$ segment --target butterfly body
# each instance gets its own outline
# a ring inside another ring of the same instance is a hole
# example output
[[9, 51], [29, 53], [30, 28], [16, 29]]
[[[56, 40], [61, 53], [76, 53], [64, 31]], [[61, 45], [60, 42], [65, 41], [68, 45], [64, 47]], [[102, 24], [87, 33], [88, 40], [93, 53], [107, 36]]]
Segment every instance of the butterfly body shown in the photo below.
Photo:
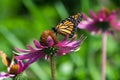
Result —
[[62, 21], [57, 25], [53, 28], [53, 31], [60, 34], [64, 36], [67, 36], [72, 37], [77, 29], [77, 25], [79, 24], [82, 19], [82, 14], [78, 13], [78, 14], [71, 16], [69, 16], [69, 17]]

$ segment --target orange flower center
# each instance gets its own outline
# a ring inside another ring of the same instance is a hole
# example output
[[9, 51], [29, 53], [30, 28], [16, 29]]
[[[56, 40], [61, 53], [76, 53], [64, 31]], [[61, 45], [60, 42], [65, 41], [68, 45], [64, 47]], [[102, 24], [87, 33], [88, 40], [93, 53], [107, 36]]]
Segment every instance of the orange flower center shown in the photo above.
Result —
[[18, 73], [19, 65], [17, 64], [15, 64], [11, 66], [10, 69], [10, 74], [17, 74]]
[[59, 41], [57, 37], [54, 32], [51, 31], [51, 30], [47, 30], [43, 32], [40, 38], [40, 41], [41, 45], [46, 46], [48, 46], [47, 39], [49, 35], [53, 40], [56, 45]]

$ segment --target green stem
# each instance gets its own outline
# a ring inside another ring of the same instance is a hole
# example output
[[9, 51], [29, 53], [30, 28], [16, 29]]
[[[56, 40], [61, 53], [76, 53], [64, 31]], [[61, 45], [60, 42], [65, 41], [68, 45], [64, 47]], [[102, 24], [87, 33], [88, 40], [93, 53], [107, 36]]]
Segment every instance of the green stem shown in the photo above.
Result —
[[107, 36], [106, 32], [103, 32], [102, 35], [102, 80], [106, 80], [106, 52], [107, 40]]
[[51, 70], [52, 80], [56, 80], [55, 75], [55, 60], [54, 55], [52, 55], [50, 56], [50, 60]]

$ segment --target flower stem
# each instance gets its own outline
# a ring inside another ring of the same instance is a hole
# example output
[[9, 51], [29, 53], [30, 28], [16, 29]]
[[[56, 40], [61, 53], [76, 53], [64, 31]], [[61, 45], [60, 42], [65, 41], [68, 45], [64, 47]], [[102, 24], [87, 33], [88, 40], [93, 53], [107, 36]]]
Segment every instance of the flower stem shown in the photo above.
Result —
[[102, 80], [106, 80], [106, 52], [107, 40], [107, 36], [106, 32], [103, 32], [102, 35]]
[[50, 56], [50, 60], [51, 70], [52, 80], [56, 80], [55, 75], [55, 60], [54, 55], [52, 55]]

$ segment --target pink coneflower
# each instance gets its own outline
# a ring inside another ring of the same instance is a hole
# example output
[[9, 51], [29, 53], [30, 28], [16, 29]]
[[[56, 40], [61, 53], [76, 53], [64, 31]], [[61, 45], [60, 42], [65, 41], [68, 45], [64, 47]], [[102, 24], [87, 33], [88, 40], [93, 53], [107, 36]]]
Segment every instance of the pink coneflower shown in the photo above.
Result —
[[119, 10], [119, 9], [115, 11], [115, 10], [110, 13], [108, 9], [107, 8], [103, 8], [99, 11], [98, 12], [96, 15], [92, 10], [90, 12], [91, 18], [89, 17], [84, 14], [83, 13], [83, 17], [85, 20], [80, 22], [78, 26], [78, 28], [87, 30], [88, 31], [94, 34], [101, 33], [102, 35], [102, 80], [106, 80], [106, 54], [107, 38], [107, 34], [113, 34], [113, 31], [116, 30], [120, 30], [120, 21], [118, 21], [117, 17]]
[[79, 38], [81, 39], [75, 41], [76, 36], [75, 36], [70, 40], [68, 40], [69, 37], [67, 36], [63, 39], [65, 40], [59, 41], [56, 36], [52, 31], [48, 30], [47, 30], [41, 35], [41, 39], [40, 42], [36, 40], [33, 41], [35, 46], [36, 47], [33, 47], [29, 45], [27, 46], [28, 50], [24, 50], [17, 48], [15, 49], [19, 52], [21, 53], [25, 53], [27, 54], [22, 54], [18, 56], [16, 56], [16, 59], [19, 60], [27, 60], [26, 63], [26, 65], [28, 65], [38, 60], [39, 59], [44, 58], [48, 59], [51, 55], [58, 56], [62, 56], [69, 53], [74, 51], [79, 48], [80, 44], [82, 43], [85, 38], [83, 35]]
[[117, 16], [119, 11], [118, 10], [114, 10], [110, 13], [108, 9], [107, 8], [103, 8], [99, 11], [98, 12], [96, 15], [91, 9], [90, 12], [91, 18], [87, 16], [84, 14], [83, 15], [83, 19], [84, 17], [85, 21], [81, 21], [78, 26], [78, 28], [83, 29], [85, 29], [93, 33], [104, 32], [110, 33], [114, 30], [120, 30], [120, 19], [118, 22]]
[[22, 62], [22, 61], [19, 60], [16, 64], [15, 61], [15, 56], [13, 56], [12, 60], [9, 59], [6, 54], [2, 51], [0, 51], [0, 54], [2, 58], [3, 63], [9, 68], [7, 68], [8, 72], [6, 73], [4, 72], [0, 72], [0, 80], [2, 80], [6, 78], [12, 78], [18, 75], [19, 74], [21, 74], [24, 70], [23, 71], [24, 65]]
[[68, 40], [69, 36], [67, 36], [63, 39], [65, 40], [59, 41], [57, 37], [54, 33], [55, 32], [53, 32], [49, 30], [45, 30], [47, 31], [43, 32], [42, 36], [41, 34], [40, 42], [36, 40], [33, 41], [35, 46], [36, 47], [33, 47], [29, 45], [27, 46], [28, 50], [22, 50], [18, 48], [15, 49], [20, 53], [27, 53], [25, 54], [24, 54], [17, 56], [16, 57], [17, 60], [26, 60], [26, 62], [24, 63], [26, 67], [24, 67], [24, 69], [28, 68], [28, 66], [39, 59], [43, 58], [47, 59], [50, 58], [51, 69], [52, 79], [53, 80], [55, 80], [55, 61], [54, 56], [62, 56], [69, 53], [74, 51], [79, 48], [80, 44], [82, 43], [85, 38], [83, 35], [79, 38], [81, 39], [75, 41], [76, 36], [75, 36], [70, 40]]

